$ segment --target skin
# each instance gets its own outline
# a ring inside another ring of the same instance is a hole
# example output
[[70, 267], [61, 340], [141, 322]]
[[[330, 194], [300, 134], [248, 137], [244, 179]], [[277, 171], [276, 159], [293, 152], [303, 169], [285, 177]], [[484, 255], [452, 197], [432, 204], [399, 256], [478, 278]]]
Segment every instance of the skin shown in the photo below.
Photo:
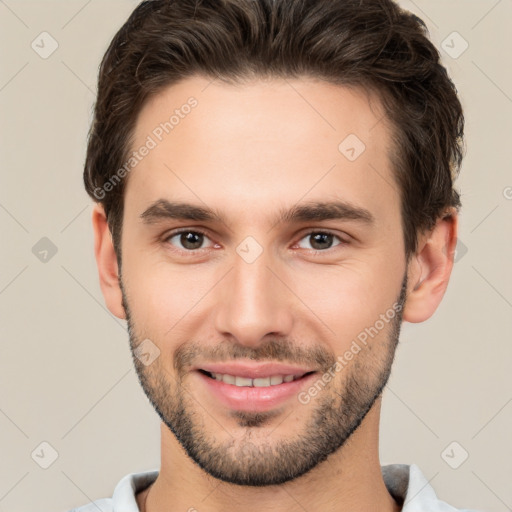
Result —
[[[139, 148], [155, 128], [193, 95], [199, 103], [133, 170], [126, 185], [123, 224], [121, 274], [102, 206], [97, 204], [93, 213], [95, 249], [102, 291], [109, 310], [118, 317], [129, 320], [132, 350], [147, 337], [160, 349], [160, 356], [147, 367], [133, 360], [145, 391], [169, 424], [180, 395], [184, 413], [194, 420], [194, 433], [235, 467], [242, 456], [247, 468], [266, 460], [272, 467], [271, 450], [295, 441], [320, 439], [322, 432], [308, 429], [322, 404], [327, 407], [329, 424], [336, 425], [344, 407], [350, 376], [376, 393], [393, 359], [396, 342], [391, 321], [309, 404], [301, 404], [295, 397], [250, 427], [240, 415], [216, 402], [197, 375], [186, 364], [176, 367], [176, 354], [193, 346], [199, 351], [194, 362], [208, 362], [208, 355], [221, 346], [227, 360], [233, 353], [262, 356], [271, 343], [281, 343], [290, 361], [302, 353], [314, 368], [321, 368], [313, 353], [335, 358], [345, 352], [357, 335], [373, 324], [396, 302], [407, 276], [407, 299], [402, 313], [404, 322], [423, 322], [433, 314], [444, 295], [452, 269], [458, 222], [455, 212], [437, 222], [432, 232], [420, 234], [417, 252], [407, 261], [405, 257], [399, 198], [388, 156], [392, 132], [382, 115], [378, 100], [358, 90], [306, 79], [255, 81], [237, 87], [195, 76], [165, 89], [146, 103], [137, 120], [133, 148]], [[300, 476], [276, 485], [257, 486], [239, 485], [214, 477], [193, 461], [163, 420], [161, 426], [161, 469], [155, 484], [137, 495], [139, 509], [154, 512], [184, 511], [194, 507], [201, 512], [236, 511], [397, 511], [401, 509], [387, 491], [382, 478], [378, 453], [381, 394], [377, 395], [367, 413], [360, 409], [361, 423], [337, 448]], [[275, 224], [276, 211], [311, 201], [343, 200], [371, 212], [373, 223], [342, 219]], [[226, 222], [162, 220], [146, 223], [140, 214], [161, 198], [214, 208], [224, 215]], [[207, 234], [200, 249], [191, 257], [179, 236], [168, 238], [174, 228], [199, 229]], [[352, 163], [337, 149], [341, 141], [351, 132], [364, 142], [366, 150]], [[264, 251], [249, 265], [235, 250], [247, 236], [252, 236]], [[335, 235], [331, 243], [314, 257], [312, 234], [327, 231]], [[309, 443], [296, 452], [307, 456]], [[268, 356], [266, 361], [289, 362]]]

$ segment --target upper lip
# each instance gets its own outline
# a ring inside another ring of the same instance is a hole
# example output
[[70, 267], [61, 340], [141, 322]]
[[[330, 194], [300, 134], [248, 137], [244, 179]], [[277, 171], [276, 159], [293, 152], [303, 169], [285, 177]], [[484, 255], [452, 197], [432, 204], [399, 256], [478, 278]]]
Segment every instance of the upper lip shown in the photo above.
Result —
[[216, 363], [206, 364], [192, 368], [195, 370], [203, 370], [212, 373], [218, 373], [254, 379], [255, 378], [262, 378], [280, 375], [284, 376], [289, 375], [301, 376], [307, 373], [314, 371], [313, 369], [278, 363], [262, 363], [258, 364], [252, 363], [239, 363]]

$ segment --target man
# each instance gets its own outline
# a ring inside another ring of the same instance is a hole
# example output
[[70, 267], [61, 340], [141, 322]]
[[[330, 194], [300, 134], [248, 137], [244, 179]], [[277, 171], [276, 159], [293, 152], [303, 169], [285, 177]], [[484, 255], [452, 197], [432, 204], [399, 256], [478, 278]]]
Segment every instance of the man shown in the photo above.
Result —
[[379, 466], [378, 439], [381, 398], [390, 373], [402, 321], [419, 322], [429, 319], [440, 303], [450, 278], [457, 235], [458, 194], [452, 187], [463, 156], [463, 114], [457, 94], [421, 21], [389, 0], [205, 0], [200, 2], [158, 0], [142, 2], [115, 36], [101, 64], [94, 121], [90, 133], [84, 176], [87, 191], [96, 202], [93, 224], [100, 283], [109, 311], [128, 322], [133, 361], [143, 389], [161, 419], [161, 469], [127, 476], [117, 485], [112, 499], [99, 500], [77, 510], [111, 510], [127, 512], [222, 511], [444, 511], [456, 509], [439, 500], [416, 464]]

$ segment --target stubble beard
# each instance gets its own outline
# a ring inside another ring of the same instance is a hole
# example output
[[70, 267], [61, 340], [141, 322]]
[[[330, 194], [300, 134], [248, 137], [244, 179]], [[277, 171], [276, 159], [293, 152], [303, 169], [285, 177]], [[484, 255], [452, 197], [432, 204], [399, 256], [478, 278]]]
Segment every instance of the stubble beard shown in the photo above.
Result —
[[[142, 341], [136, 332], [127, 297], [120, 277], [121, 288], [128, 326], [131, 352], [139, 381], [148, 399], [164, 424], [170, 429], [189, 457], [210, 475], [222, 481], [245, 486], [260, 486], [279, 485], [297, 478], [316, 467], [330, 455], [340, 449], [359, 426], [382, 392], [389, 378], [400, 331], [408, 277], [405, 274], [397, 303], [400, 307], [389, 323], [387, 338], [364, 347], [341, 371], [342, 379], [338, 376], [312, 399], [310, 417], [293, 439], [273, 440], [266, 435], [261, 439], [257, 432], [282, 413], [278, 410], [262, 412], [232, 411], [231, 416], [237, 423], [236, 435], [225, 441], [218, 441], [225, 433], [217, 419], [211, 418], [192, 395], [184, 382], [187, 373], [175, 359], [176, 377], [161, 366], [161, 357], [146, 367], [133, 352]], [[277, 340], [272, 340], [256, 350], [238, 345], [231, 348], [229, 359], [252, 355], [251, 359], [265, 359], [265, 354], [288, 354], [287, 361], [298, 361], [293, 345]], [[312, 352], [308, 362], [313, 367], [333, 368], [335, 357], [321, 348]], [[182, 344], [178, 360], [182, 363], [193, 358], [201, 346]], [[305, 407], [297, 401], [296, 407]], [[221, 436], [213, 434], [218, 429]]]

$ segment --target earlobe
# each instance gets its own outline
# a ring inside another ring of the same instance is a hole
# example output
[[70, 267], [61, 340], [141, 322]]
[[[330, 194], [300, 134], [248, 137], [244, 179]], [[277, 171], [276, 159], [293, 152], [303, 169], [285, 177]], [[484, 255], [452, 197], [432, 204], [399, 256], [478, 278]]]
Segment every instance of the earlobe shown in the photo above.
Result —
[[122, 304], [122, 294], [119, 282], [117, 257], [114, 248], [111, 235], [104, 210], [102, 205], [98, 203], [93, 207], [92, 220], [95, 244], [95, 256], [97, 264], [101, 289], [105, 300], [106, 305], [110, 312], [119, 318], [123, 319], [127, 318]]
[[413, 323], [422, 322], [430, 318], [439, 305], [446, 290], [453, 267], [453, 262], [457, 239], [458, 223], [458, 216], [455, 209], [451, 209], [446, 216], [439, 219], [433, 229], [428, 233], [420, 237], [417, 252], [412, 256], [408, 269], [408, 282], [410, 283], [403, 315], [403, 320]]

